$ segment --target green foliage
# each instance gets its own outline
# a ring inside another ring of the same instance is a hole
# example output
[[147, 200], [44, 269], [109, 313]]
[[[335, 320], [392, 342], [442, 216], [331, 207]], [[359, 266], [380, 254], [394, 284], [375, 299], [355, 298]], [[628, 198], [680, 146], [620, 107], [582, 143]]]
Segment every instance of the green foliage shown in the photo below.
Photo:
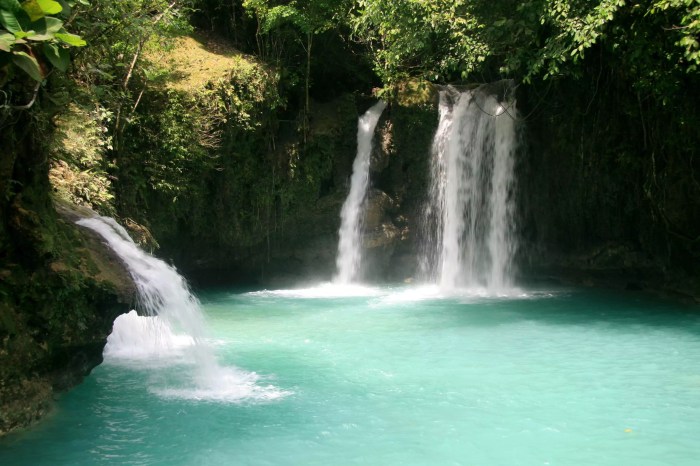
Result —
[[21, 3], [16, 0], [1, 0], [0, 5], [0, 72], [0, 87], [8, 82], [14, 74], [15, 68], [21, 70], [35, 81], [42, 82], [46, 77], [51, 65], [62, 71], [67, 69], [69, 62], [69, 47], [82, 47], [87, 44], [80, 36], [68, 33], [65, 29], [63, 19], [52, 15], [68, 14], [60, 3], [53, 0], [26, 0]]
[[688, 72], [697, 71], [700, 61], [700, 1], [694, 0], [656, 0], [646, 14], [651, 15], [667, 15], [673, 18], [673, 23], [666, 27], [676, 35], [676, 44], [683, 49], [684, 56]]
[[409, 76], [416, 76], [434, 80], [443, 79], [456, 73], [465, 75], [479, 63], [483, 62], [488, 52], [488, 46], [481, 38], [482, 26], [473, 14], [473, 2], [462, 0], [453, 1], [445, 0], [420, 1], [416, 0], [358, 0], [350, 18], [355, 36], [369, 45], [375, 57], [375, 70], [386, 84], [392, 85]]
[[[613, 20], [619, 9], [625, 5], [625, 0], [602, 0], [598, 2], [575, 2], [568, 0], [552, 0], [541, 6], [534, 2], [522, 4], [519, 8], [523, 10], [529, 8], [535, 9], [541, 27], [550, 32], [535, 55], [528, 51], [526, 55], [529, 60], [527, 63], [521, 61], [517, 66], [524, 66], [527, 71], [526, 80], [540, 74], [546, 79], [561, 74], [563, 65], [570, 61], [575, 63], [584, 57], [585, 52], [598, 42], [605, 32], [605, 26]], [[516, 64], [505, 64], [506, 69], [517, 71]]]
[[63, 112], [54, 119], [55, 130], [51, 136], [50, 147], [51, 166], [49, 177], [54, 191], [61, 197], [76, 205], [85, 205], [102, 214], [112, 216], [116, 214], [113, 204], [114, 195], [112, 185], [107, 172], [111, 169], [107, 161], [107, 151], [111, 149], [111, 139], [108, 135], [107, 128], [112, 115], [105, 109], [100, 107], [89, 109], [82, 108], [75, 104], [70, 104]]
[[[192, 30], [187, 21], [189, 2], [177, 2], [170, 0], [126, 0], [122, 1], [94, 0], [92, 6], [76, 18], [75, 26], [91, 44], [77, 59], [72, 77], [82, 91], [97, 98], [101, 106], [115, 114], [110, 128], [114, 141], [115, 152], [119, 150], [120, 136], [125, 127], [129, 125], [141, 93], [147, 87], [161, 82], [164, 72], [164, 64], [148, 57], [159, 57], [168, 47], [168, 40], [174, 36]], [[146, 49], [151, 50], [149, 54], [144, 53]]]
[[[284, 39], [289, 36], [293, 37], [295, 42], [300, 45], [304, 52], [305, 59], [304, 70], [304, 102], [301, 126], [304, 142], [306, 142], [308, 131], [308, 116], [310, 109], [310, 99], [312, 52], [314, 36], [325, 32], [337, 26], [340, 15], [348, 5], [348, 0], [337, 1], [319, 0], [308, 1], [300, 5], [294, 0], [280, 4], [274, 0], [244, 0], [243, 5], [250, 15], [256, 17], [258, 22], [258, 29], [256, 33], [259, 51], [276, 56], [278, 64], [282, 55], [286, 55], [285, 50]], [[294, 31], [300, 31], [301, 35], [291, 33], [284, 27], [291, 24]], [[270, 37], [282, 29], [281, 40]], [[290, 68], [300, 68], [299, 63], [294, 63]]]
[[[438, 80], [455, 80], [496, 70], [500, 77], [515, 76], [527, 82], [567, 75], [577, 75], [582, 71], [579, 65], [593, 47], [602, 46], [621, 54], [648, 55], [651, 50], [659, 50], [654, 63], [661, 61], [672, 68], [688, 72], [696, 70], [700, 59], [700, 44], [697, 39], [700, 28], [700, 3], [696, 0], [658, 0], [648, 4], [629, 4], [623, 0], [538, 0], [493, 2], [485, 0], [470, 1], [422, 0], [358, 0], [350, 18], [355, 36], [369, 46], [374, 57], [376, 71], [388, 85], [410, 76]], [[653, 73], [654, 64], [641, 73]]]
[[314, 0], [300, 3], [295, 0], [281, 4], [273, 0], [243, 0], [243, 6], [249, 13], [256, 16], [261, 23], [261, 33], [268, 33], [286, 24], [292, 24], [304, 34], [318, 34], [332, 28], [336, 24], [343, 9], [349, 3], [345, 1]]
[[220, 240], [246, 242], [251, 236], [259, 234], [259, 220], [256, 212], [270, 205], [269, 185], [263, 177], [270, 172], [265, 165], [269, 163], [268, 142], [275, 129], [275, 109], [282, 104], [278, 91], [278, 75], [257, 63], [239, 57], [233, 60], [227, 76], [213, 78], [201, 88], [179, 88], [153, 89], [142, 96], [144, 103], [133, 116], [133, 124], [127, 128], [116, 171], [119, 180], [117, 192], [118, 206], [122, 214], [150, 224], [161, 239], [167, 240], [171, 235], [192, 233], [217, 245]]

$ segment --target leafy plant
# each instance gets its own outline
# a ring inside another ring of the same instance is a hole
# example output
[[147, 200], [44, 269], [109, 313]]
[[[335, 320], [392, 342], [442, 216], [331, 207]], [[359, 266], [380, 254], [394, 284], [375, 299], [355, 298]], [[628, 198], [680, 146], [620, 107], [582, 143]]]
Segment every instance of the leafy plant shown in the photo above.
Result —
[[87, 43], [79, 36], [66, 31], [64, 21], [55, 15], [66, 14], [71, 10], [68, 3], [60, 3], [54, 0], [26, 0], [21, 3], [17, 0], [0, 0], [0, 71], [0, 86], [4, 84], [13, 77], [16, 69], [20, 70], [37, 82], [42, 82], [53, 67], [65, 72], [70, 64], [70, 47], [83, 47]]

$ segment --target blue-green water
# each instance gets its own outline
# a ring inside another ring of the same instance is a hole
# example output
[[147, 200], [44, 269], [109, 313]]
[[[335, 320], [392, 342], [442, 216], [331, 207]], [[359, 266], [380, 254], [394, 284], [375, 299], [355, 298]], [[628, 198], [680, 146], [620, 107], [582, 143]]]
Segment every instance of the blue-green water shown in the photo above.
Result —
[[211, 465], [697, 465], [700, 458], [700, 312], [640, 295], [621, 296], [587, 291], [540, 292], [512, 298], [428, 298], [416, 289], [381, 289], [369, 296], [319, 297], [290, 293], [213, 293], [200, 295], [220, 363], [259, 373], [258, 386], [271, 385], [286, 395], [270, 400], [250, 398], [234, 403], [165, 396], [155, 388], [187, 370], [187, 366], [106, 363], [95, 369], [82, 385], [59, 398], [54, 414], [35, 429], [0, 440], [0, 465], [57, 465], [134, 464]]

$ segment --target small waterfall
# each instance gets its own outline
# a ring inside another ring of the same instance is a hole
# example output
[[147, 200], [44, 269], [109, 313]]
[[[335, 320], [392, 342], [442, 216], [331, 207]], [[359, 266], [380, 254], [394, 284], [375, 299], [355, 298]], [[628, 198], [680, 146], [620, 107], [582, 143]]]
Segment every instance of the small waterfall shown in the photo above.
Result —
[[358, 121], [357, 146], [357, 154], [353, 164], [353, 170], [350, 191], [342, 207], [341, 214], [341, 223], [339, 234], [338, 254], [336, 259], [337, 273], [334, 281], [343, 284], [354, 283], [359, 277], [361, 261], [361, 231], [363, 216], [363, 208], [367, 194], [369, 178], [370, 157], [372, 149], [372, 141], [376, 125], [387, 103], [381, 101], [372, 106]]
[[105, 360], [143, 361], [155, 365], [174, 358], [174, 364], [183, 363], [194, 364], [194, 371], [178, 371], [180, 378], [177, 388], [169, 387], [155, 389], [157, 393], [173, 397], [222, 401], [238, 401], [244, 399], [270, 399], [285, 395], [271, 386], [257, 386], [258, 375], [235, 368], [220, 366], [211, 347], [206, 340], [206, 326], [199, 302], [189, 289], [185, 280], [173, 267], [141, 250], [130, 237], [125, 229], [112, 218], [95, 216], [78, 220], [77, 224], [92, 230], [100, 235], [125, 264], [137, 288], [139, 296], [138, 307], [145, 316], [138, 316], [134, 310], [115, 319], [114, 327], [105, 347]]
[[[451, 86], [440, 92], [439, 124], [433, 141], [429, 198], [424, 214], [424, 249], [421, 262], [421, 268], [429, 281], [436, 282], [444, 289], [468, 287], [484, 287], [493, 292], [506, 291], [511, 285], [512, 258], [516, 247], [514, 232], [514, 154], [517, 143], [515, 122], [516, 116], [514, 100], [501, 98], [513, 92], [507, 84], [502, 82], [496, 85], [484, 86], [471, 91], [459, 92]], [[500, 95], [494, 95], [492, 89], [502, 87]]]

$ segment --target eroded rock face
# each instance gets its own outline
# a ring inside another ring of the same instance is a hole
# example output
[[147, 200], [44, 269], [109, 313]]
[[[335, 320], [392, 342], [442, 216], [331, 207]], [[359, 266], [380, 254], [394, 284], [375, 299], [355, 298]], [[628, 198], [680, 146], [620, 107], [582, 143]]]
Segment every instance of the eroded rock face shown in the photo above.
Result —
[[60, 216], [52, 211], [37, 213], [31, 205], [23, 205], [20, 198], [12, 208], [11, 233], [32, 239], [20, 252], [11, 247], [5, 250], [10, 259], [0, 265], [0, 372], [0, 435], [33, 424], [51, 409], [54, 394], [77, 385], [102, 359], [102, 351], [116, 315], [129, 310], [135, 299], [135, 290], [128, 273], [120, 261], [98, 238], [74, 225], [72, 219], [77, 213], [63, 208]]

